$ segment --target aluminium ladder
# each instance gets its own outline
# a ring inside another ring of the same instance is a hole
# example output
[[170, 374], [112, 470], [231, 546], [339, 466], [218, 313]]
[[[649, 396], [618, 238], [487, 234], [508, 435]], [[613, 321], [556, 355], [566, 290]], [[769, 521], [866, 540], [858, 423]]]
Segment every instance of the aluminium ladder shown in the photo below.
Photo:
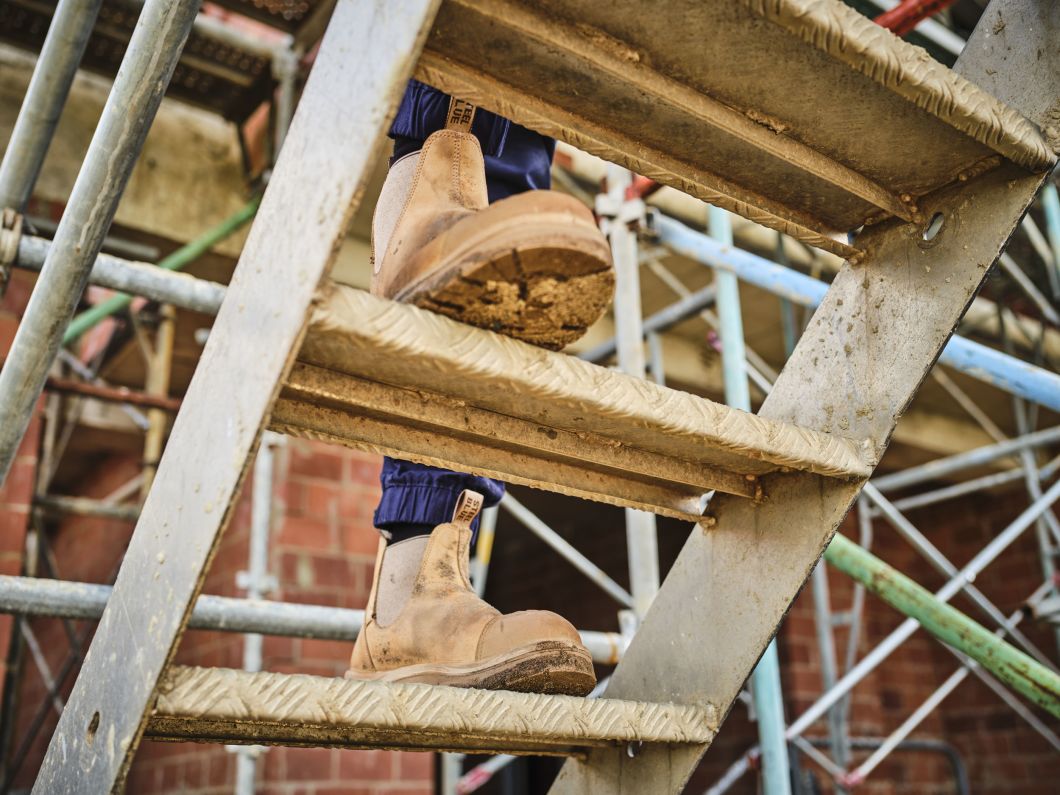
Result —
[[[118, 790], [141, 738], [570, 754], [554, 792], [680, 792], [801, 586], [884, 450], [897, 421], [1056, 159], [1060, 11], [1047, 0], [1004, 0], [991, 6], [952, 72], [835, 0], [671, 0], [657, 4], [579, 0], [339, 0], [278, 163], [175, 426], [110, 599], [33, 791], [43, 793]], [[601, 700], [178, 667], [168, 665], [260, 435], [269, 427], [698, 522]], [[491, 110], [848, 259], [757, 417], [327, 282], [327, 271], [376, 159], [405, 81], [411, 74]], [[702, 494], [718, 491], [702, 517]], [[844, 233], [865, 226], [852, 243]]]

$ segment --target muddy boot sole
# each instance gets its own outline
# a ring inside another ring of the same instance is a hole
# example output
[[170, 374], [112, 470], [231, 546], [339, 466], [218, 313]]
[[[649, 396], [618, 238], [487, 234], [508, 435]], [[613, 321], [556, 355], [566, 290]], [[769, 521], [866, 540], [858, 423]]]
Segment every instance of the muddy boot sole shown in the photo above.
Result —
[[474, 235], [460, 235], [461, 228], [435, 241], [420, 254], [427, 258], [437, 258], [445, 264], [398, 292], [397, 300], [407, 302], [466, 323], [556, 351], [581, 337], [604, 314], [614, 294], [614, 276], [608, 246], [593, 224], [564, 212], [546, 213], [540, 211], [517, 218], [508, 213], [476, 229]]
[[420, 664], [370, 675], [348, 672], [346, 678], [388, 682], [414, 683], [533, 693], [583, 696], [592, 691], [596, 683], [591, 657], [584, 648], [560, 640], [539, 643], [513, 650], [486, 660], [464, 665]]

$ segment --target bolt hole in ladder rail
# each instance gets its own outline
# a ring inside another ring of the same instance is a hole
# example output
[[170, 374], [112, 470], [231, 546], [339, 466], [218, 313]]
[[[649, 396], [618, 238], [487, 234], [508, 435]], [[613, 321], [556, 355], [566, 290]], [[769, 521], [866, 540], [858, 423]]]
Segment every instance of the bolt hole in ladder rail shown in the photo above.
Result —
[[[785, 0], [709, 3], [671, 0], [648, 15], [633, 1], [554, 0], [548, 4], [469, 0], [339, 1], [269, 187], [181, 410], [103, 617], [39, 774], [35, 792], [109, 791], [119, 787], [142, 735], [207, 740], [573, 754], [554, 786], [556, 792], [676, 792], [681, 789], [793, 599], [886, 446], [894, 426], [1055, 159], [1038, 130], [1058, 94], [1053, 68], [1028, 56], [1060, 31], [1050, 3], [1016, 2], [992, 6], [954, 72], [943, 68], [838, 2]], [[273, 428], [699, 522], [600, 701], [168, 667], [261, 432]], [[648, 176], [848, 258], [758, 417], [325, 282], [325, 276], [372, 168], [405, 80], [410, 74]], [[920, 233], [938, 212], [947, 220], [930, 243]], [[708, 520], [698, 513], [702, 494], [716, 490]], [[837, 234], [865, 224], [854, 246]], [[903, 157], [911, 142], [922, 155], [914, 164]], [[1000, 13], [1007, 35], [988, 35]]]

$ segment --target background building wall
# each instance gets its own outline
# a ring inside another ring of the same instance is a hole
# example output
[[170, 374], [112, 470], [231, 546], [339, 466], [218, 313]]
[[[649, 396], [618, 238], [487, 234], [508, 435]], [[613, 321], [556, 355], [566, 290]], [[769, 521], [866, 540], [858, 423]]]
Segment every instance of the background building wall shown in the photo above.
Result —
[[[270, 599], [361, 609], [367, 601], [378, 538], [370, 520], [378, 495], [379, 457], [304, 440], [290, 439], [278, 449], [273, 498], [274, 517], [269, 570], [279, 582]], [[432, 790], [433, 761], [430, 754], [272, 747], [261, 756], [258, 767], [259, 792], [269, 795], [428, 795]], [[190, 743], [143, 742], [129, 777], [129, 793], [231, 793], [235, 782], [236, 756], [222, 746]], [[57, 525], [51, 533], [51, 546], [59, 572], [65, 579], [103, 583], [111, 581], [132, 529], [130, 522], [72, 516]], [[267, 637], [264, 644], [263, 668], [273, 671], [343, 676], [352, 646], [343, 642]], [[203, 592], [236, 597], [246, 595], [236, 584], [236, 573], [246, 568], [250, 520], [250, 487], [248, 481], [206, 580]], [[177, 656], [178, 664], [242, 667], [243, 635], [193, 629], [185, 634]], [[79, 491], [83, 496], [102, 497], [135, 474], [139, 463], [132, 457], [104, 459]], [[60, 669], [70, 649], [64, 621], [42, 618], [31, 622], [52, 671]], [[23, 736], [46, 691], [40, 676], [30, 661], [23, 669], [20, 685], [22, 706], [16, 736]], [[15, 782], [18, 787], [30, 787], [58, 716], [51, 708]], [[71, 622], [78, 634], [90, 626], [84, 622]], [[75, 676], [69, 676], [63, 693], [68, 693]]]
[[[279, 584], [271, 599], [360, 609], [367, 601], [377, 541], [370, 519], [378, 496], [379, 457], [293, 437], [278, 449], [273, 499], [274, 515], [270, 568]], [[952, 742], [964, 758], [975, 793], [1047, 793], [1060, 777], [1060, 757], [981, 683], [969, 678], [914, 735]], [[584, 629], [617, 630], [614, 603], [503, 512], [486, 595], [503, 610], [543, 607], [558, 610]], [[426, 754], [286, 748], [266, 750], [259, 765], [261, 792], [278, 795], [333, 795], [363, 793], [426, 795], [433, 790], [433, 758]], [[854, 691], [851, 731], [854, 736], [883, 736], [896, 726], [957, 667], [955, 659], [921, 631]], [[145, 742], [132, 769], [130, 793], [220, 793], [233, 791], [236, 757], [221, 746]], [[627, 581], [621, 510], [519, 488], [518, 497], [619, 581]], [[999, 497], [981, 496], [909, 515], [959, 567], [1025, 507], [1025, 497], [1015, 491]], [[79, 581], [108, 582], [132, 530], [129, 523], [73, 516], [54, 526], [51, 545], [60, 576]], [[779, 636], [788, 720], [800, 714], [822, 692], [810, 590], [806, 589], [793, 606]], [[950, 770], [942, 756], [902, 751], [891, 756], [859, 791], [878, 793], [953, 793]], [[1006, 612], [1016, 609], [1040, 579], [1033, 530], [989, 568], [977, 583]], [[286, 638], [266, 638], [263, 665], [268, 670], [342, 676], [350, 649], [348, 643]], [[235, 574], [246, 567], [250, 506], [248, 485], [208, 575], [204, 592], [239, 597]], [[754, 726], [738, 703], [687, 791], [701, 792], [755, 741]], [[242, 635], [189, 630], [177, 656], [181, 664], [241, 667]], [[881, 557], [932, 589], [943, 581], [884, 523], [876, 522], [873, 548]], [[97, 498], [134, 475], [139, 462], [130, 457], [103, 460], [79, 492]], [[63, 621], [33, 618], [31, 624], [54, 671], [60, 668], [70, 647]], [[860, 649], [862, 655], [900, 623], [902, 617], [870, 595]], [[30, 661], [21, 677], [20, 735], [45, 695], [40, 677]], [[678, 522], [660, 521], [660, 551], [664, 567], [676, 556], [688, 527]], [[56, 718], [52, 708], [17, 784], [29, 786]], [[830, 573], [834, 611], [847, 609], [852, 588], [845, 576]], [[2, 548], [17, 546], [21, 525], [6, 518]], [[1051, 650], [1052, 632], [1030, 625], [1027, 630], [1043, 649]], [[756, 792], [755, 777], [747, 775], [734, 792]], [[703, 653], [724, 653], [724, 638]], [[954, 604], [974, 615], [974, 606], [957, 599]], [[825, 736], [823, 721], [808, 735]], [[5, 511], [5, 516], [26, 516], [25, 510]], [[542, 760], [537, 778], [553, 764]], [[842, 649], [846, 633], [839, 631], [836, 640]], [[816, 772], [825, 792], [828, 777]]]
[[[15, 575], [22, 573], [25, 547], [34, 487], [40, 431], [40, 417], [35, 415], [26, 433], [6, 481], [0, 485], [0, 574]], [[26, 273], [13, 272], [5, 293], [0, 300], [0, 361], [6, 358], [17, 329], [18, 323], [29, 297], [33, 282]], [[0, 613], [0, 699], [8, 698], [8, 666], [11, 643], [17, 625], [14, 617]]]

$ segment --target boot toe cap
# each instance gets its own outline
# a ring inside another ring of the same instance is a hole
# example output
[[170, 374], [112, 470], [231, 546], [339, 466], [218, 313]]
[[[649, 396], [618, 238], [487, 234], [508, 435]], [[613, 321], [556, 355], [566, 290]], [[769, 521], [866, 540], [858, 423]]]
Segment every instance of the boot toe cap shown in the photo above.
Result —
[[557, 642], [573, 644], [581, 646], [580, 636], [574, 626], [564, 618], [552, 612], [536, 610], [529, 610], [498, 616], [484, 628], [479, 645], [479, 659], [485, 659], [508, 651], [537, 643], [548, 642]]

